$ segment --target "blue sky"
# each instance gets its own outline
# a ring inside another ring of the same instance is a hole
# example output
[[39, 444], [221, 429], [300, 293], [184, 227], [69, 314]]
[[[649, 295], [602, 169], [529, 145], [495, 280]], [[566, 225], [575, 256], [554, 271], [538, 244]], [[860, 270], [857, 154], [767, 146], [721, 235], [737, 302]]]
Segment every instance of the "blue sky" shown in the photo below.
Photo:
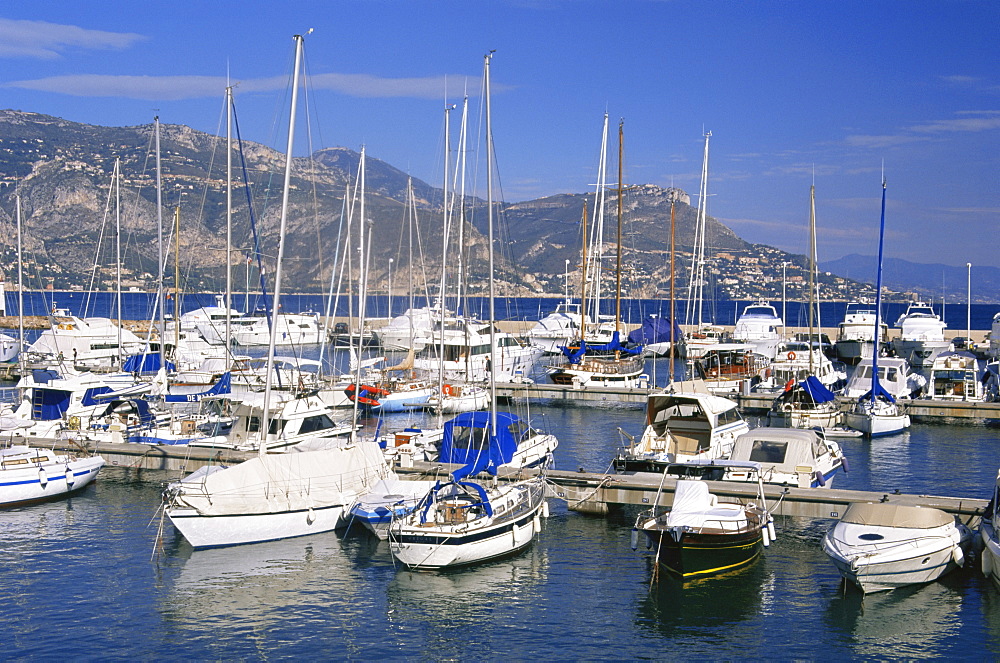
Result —
[[352, 1], [348, 2], [79, 2], [6, 0], [0, 9], [0, 107], [39, 112], [87, 123], [114, 126], [146, 124], [158, 113], [163, 121], [218, 132], [227, 71], [238, 84], [236, 98], [244, 137], [283, 149], [283, 109], [293, 50], [292, 35], [314, 29], [305, 44], [311, 84], [312, 147], [366, 145], [369, 153], [440, 187], [444, 104], [460, 102], [463, 88], [478, 96], [484, 52], [497, 50], [492, 64], [494, 135], [505, 200], [511, 201], [590, 189], [595, 180], [603, 113], [625, 121], [626, 181], [698, 190], [704, 129], [712, 131], [708, 211], [746, 239], [806, 253], [809, 185], [816, 182], [820, 260], [876, 252], [882, 163], [888, 180], [887, 255], [915, 261], [1000, 266], [996, 249], [1000, 199], [1000, 1], [780, 1], [768, 2], [528, 0], [509, 2]]

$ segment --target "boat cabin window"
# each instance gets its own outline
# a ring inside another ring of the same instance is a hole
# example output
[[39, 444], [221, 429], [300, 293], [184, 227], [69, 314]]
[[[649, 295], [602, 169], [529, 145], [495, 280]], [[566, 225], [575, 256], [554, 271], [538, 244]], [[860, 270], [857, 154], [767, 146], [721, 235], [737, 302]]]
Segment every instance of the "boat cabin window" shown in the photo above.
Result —
[[305, 418], [302, 423], [299, 430], [299, 434], [312, 433], [331, 429], [335, 427], [334, 422], [325, 414], [310, 416]]
[[752, 447], [749, 460], [761, 463], [772, 463], [779, 464], [784, 462], [787, 451], [787, 442], [781, 442], [766, 440], [755, 440]]
[[655, 434], [659, 436], [664, 434], [668, 428], [668, 424], [672, 421], [681, 421], [688, 422], [699, 421], [708, 422], [708, 418], [697, 403], [673, 403], [668, 399], [653, 399], [650, 403], [647, 418], [648, 424], [653, 426]]
[[488, 429], [483, 428], [460, 426], [454, 426], [453, 431], [452, 445], [456, 449], [461, 449], [465, 450], [472, 449], [484, 450], [489, 448]]
[[736, 408], [721, 412], [718, 416], [718, 425], [723, 425], [742, 421], [742, 418]]

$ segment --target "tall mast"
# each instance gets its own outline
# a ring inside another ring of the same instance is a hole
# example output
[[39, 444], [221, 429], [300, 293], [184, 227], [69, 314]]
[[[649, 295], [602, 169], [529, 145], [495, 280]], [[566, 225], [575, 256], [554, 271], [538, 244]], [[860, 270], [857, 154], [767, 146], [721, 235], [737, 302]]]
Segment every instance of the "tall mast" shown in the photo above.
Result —
[[486, 137], [488, 221], [489, 260], [489, 314], [490, 336], [490, 369], [489, 373], [490, 387], [491, 436], [497, 434], [495, 374], [497, 370], [496, 356], [495, 311], [494, 252], [493, 168], [493, 141], [491, 119], [490, 77], [490, 64], [493, 54], [493, 50], [484, 56], [484, 86], [486, 117]]
[[677, 341], [674, 330], [676, 326], [675, 309], [675, 213], [676, 191], [671, 191], [670, 242], [670, 336], [669, 375], [668, 381], [672, 383], [674, 379], [676, 344]]
[[603, 120], [601, 145], [594, 206], [595, 210], [593, 231], [591, 239], [591, 245], [584, 259], [591, 262], [591, 278], [594, 284], [592, 289], [593, 309], [593, 316], [592, 320], [595, 325], [599, 324], [602, 293], [602, 266], [604, 218], [607, 184], [607, 143], [609, 127], [609, 118], [606, 111]]
[[[620, 119], [618, 131], [619, 144], [618, 157], [617, 215], [616, 286], [615, 321], [615, 333], [620, 332], [621, 324], [621, 296], [622, 246], [622, 222], [623, 204], [622, 199], [623, 189], [623, 121]], [[616, 358], [620, 351], [616, 350]]]
[[232, 128], [233, 102], [232, 85], [226, 87], [227, 111], [227, 238], [226, 261], [226, 288], [225, 305], [226, 325], [225, 329], [226, 365], [228, 371], [231, 365], [231, 351], [232, 269], [232, 152]]
[[876, 287], [876, 307], [874, 341], [872, 361], [872, 378], [871, 401], [874, 405], [877, 390], [879, 386], [878, 375], [879, 335], [881, 320], [880, 316], [882, 287], [883, 252], [886, 199], [886, 181], [883, 173], [882, 184], [882, 192], [878, 256]]
[[290, 183], [297, 103], [299, 88], [299, 78], [304, 40], [302, 35], [293, 36], [296, 44], [286, 157], [282, 203], [280, 217], [278, 254], [276, 263], [274, 293], [267, 361], [260, 446], [257, 451], [263, 455], [270, 423], [269, 419], [270, 415], [269, 409], [274, 365], [277, 325], [277, 315], [280, 308], [280, 301], [282, 274], [282, 268], [289, 201]]
[[[688, 291], [688, 304], [686, 316], [686, 323], [701, 326], [704, 322], [703, 311], [705, 242], [707, 219], [708, 176], [709, 154], [709, 143], [712, 132], [707, 130], [704, 134], [704, 148], [699, 197], [699, 205], [692, 254], [692, 261]], [[692, 312], [692, 302], [696, 308]], [[692, 318], [692, 313], [696, 313], [696, 317]]]
[[816, 260], [815, 247], [815, 186], [811, 184], [810, 191], [810, 248], [809, 271], [809, 309], [808, 314], [809, 336], [809, 373], [813, 374], [814, 370], [813, 363], [813, 353], [814, 311], [816, 302], [815, 293]]
[[587, 280], [588, 276], [587, 263], [587, 236], [588, 214], [586, 199], [584, 199], [582, 218], [582, 244], [581, 289], [580, 316], [580, 328], [579, 330], [581, 342], [585, 340], [586, 324], [585, 324], [587, 305]]
[[120, 210], [121, 206], [120, 195], [120, 181], [121, 177], [120, 164], [120, 160], [116, 157], [114, 169], [114, 183], [116, 198], [116, 209], [115, 213], [116, 225], [116, 297], [118, 316], [117, 333], [118, 339], [117, 343], [118, 347], [118, 361], [120, 367], [124, 360], [122, 348], [122, 330], [123, 320], [121, 286], [121, 219]]
[[158, 313], [158, 318], [160, 333], [160, 355], [161, 363], [165, 362], [164, 344], [165, 340], [164, 285], [164, 258], [163, 235], [162, 194], [162, 187], [160, 137], [160, 129], [159, 116], [154, 116], [155, 141], [156, 187], [158, 254], [158, 286], [156, 306]]
[[23, 302], [23, 267], [22, 244], [22, 212], [20, 195], [18, 194], [16, 198], [17, 232], [18, 287], [18, 302], [19, 346], [18, 359], [22, 374], [24, 365], [24, 325]]
[[174, 309], [173, 313], [174, 321], [174, 353], [176, 353], [179, 345], [180, 319], [180, 299], [181, 295], [180, 286], [180, 262], [179, 258], [180, 250], [180, 206], [175, 206], [174, 223], [175, 251], [174, 272]]

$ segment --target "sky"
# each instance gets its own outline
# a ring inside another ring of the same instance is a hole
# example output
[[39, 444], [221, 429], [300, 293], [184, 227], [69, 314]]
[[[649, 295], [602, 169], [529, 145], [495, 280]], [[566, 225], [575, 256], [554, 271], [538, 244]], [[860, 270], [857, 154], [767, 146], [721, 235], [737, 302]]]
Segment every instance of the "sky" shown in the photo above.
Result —
[[881, 179], [887, 180], [885, 255], [917, 262], [1000, 266], [997, 238], [1000, 200], [1000, 3], [995, 0], [766, 0], [751, 2], [692, 0], [535, 0], [455, 2], [426, 0], [87, 2], [6, 0], [0, 7], [0, 106], [104, 126], [134, 126], [160, 120], [221, 134], [224, 87], [232, 80], [242, 136], [284, 150], [289, 77], [293, 59], [293, 35], [313, 30], [305, 39], [309, 122], [295, 151], [338, 146], [360, 149], [435, 186], [441, 186], [445, 107], [470, 94], [470, 106], [479, 107], [484, 54], [495, 50], [491, 65], [493, 133], [504, 201], [594, 189], [604, 113], [624, 123], [625, 183], [681, 187], [697, 202], [705, 133], [711, 131], [707, 211], [745, 239], [801, 254], [808, 252], [809, 187], [815, 184], [819, 261], [877, 253]]

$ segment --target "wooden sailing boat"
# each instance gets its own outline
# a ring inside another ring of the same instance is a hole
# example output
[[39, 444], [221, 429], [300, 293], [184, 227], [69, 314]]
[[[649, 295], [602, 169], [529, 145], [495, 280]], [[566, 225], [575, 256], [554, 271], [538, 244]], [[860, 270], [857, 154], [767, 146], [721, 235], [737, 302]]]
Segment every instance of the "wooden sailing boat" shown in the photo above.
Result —
[[872, 437], [893, 434], [906, 429], [910, 424], [909, 416], [890, 393], [879, 384], [878, 356], [881, 307], [881, 284], [882, 280], [886, 193], [886, 183], [883, 177], [877, 273], [875, 315], [872, 364], [872, 386], [869, 392], [861, 396], [845, 416], [845, 424]]

